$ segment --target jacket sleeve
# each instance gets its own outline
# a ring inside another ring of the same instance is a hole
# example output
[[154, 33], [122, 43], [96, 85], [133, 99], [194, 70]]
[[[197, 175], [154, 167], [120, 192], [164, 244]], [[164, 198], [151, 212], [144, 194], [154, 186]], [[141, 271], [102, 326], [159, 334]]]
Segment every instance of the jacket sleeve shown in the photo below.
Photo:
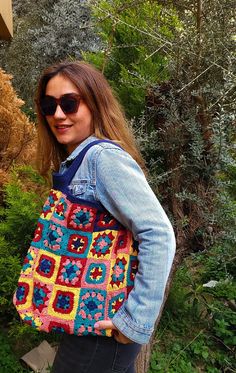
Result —
[[96, 167], [96, 197], [113, 216], [125, 226], [132, 231], [134, 237], [139, 243], [139, 252], [138, 256], [139, 264], [138, 271], [135, 278], [134, 288], [130, 293], [127, 300], [125, 301], [112, 320], [114, 324], [122, 333], [135, 342], [142, 344], [147, 344], [154, 329], [155, 322], [158, 316], [163, 300], [165, 288], [175, 253], [175, 239], [173, 229], [168, 218], [149, 185], [142, 171], [138, 165], [129, 154], [118, 148], [102, 148], [97, 158]]

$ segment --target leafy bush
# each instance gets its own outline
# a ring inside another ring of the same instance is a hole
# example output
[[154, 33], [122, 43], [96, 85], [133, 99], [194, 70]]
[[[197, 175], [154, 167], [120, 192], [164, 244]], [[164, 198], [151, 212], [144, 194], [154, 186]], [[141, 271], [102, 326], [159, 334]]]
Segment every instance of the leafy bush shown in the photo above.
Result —
[[4, 335], [1, 331], [0, 336], [0, 357], [1, 355], [0, 364], [0, 372], [3, 373], [10, 373], [8, 372], [15, 373], [22, 373], [29, 372], [29, 370], [24, 369], [20, 364], [12, 351], [5, 334]]
[[0, 234], [4, 243], [2, 247], [11, 246], [10, 254], [16, 253], [21, 255], [25, 253], [31, 240], [43, 202], [39, 194], [34, 191], [40, 189], [35, 184], [41, 181], [41, 189], [43, 185], [41, 180], [33, 169], [29, 167], [13, 169], [11, 182], [6, 185], [4, 189], [4, 207], [2, 207], [0, 211], [1, 215], [0, 226]]
[[[226, 252], [222, 255], [222, 247], [217, 246], [211, 249], [210, 253], [206, 252], [200, 254], [187, 257], [176, 273], [172, 288], [169, 295], [157, 334], [151, 359], [149, 373], [159, 372], [174, 373], [195, 373], [202, 371], [209, 373], [219, 373], [223, 371], [234, 371], [235, 367], [234, 357], [236, 346], [235, 327], [236, 323], [235, 302], [236, 288], [234, 280], [226, 274], [224, 265], [219, 267], [220, 275], [220, 280], [214, 284], [214, 287], [203, 287], [204, 281], [208, 281], [216, 278], [215, 276], [219, 262], [219, 256], [225, 258]], [[227, 255], [228, 261], [232, 260], [234, 256], [232, 247], [230, 247]]]
[[33, 99], [37, 80], [43, 69], [54, 62], [68, 58], [75, 59], [81, 59], [81, 52], [86, 50], [93, 51], [98, 49], [99, 41], [94, 32], [93, 28], [89, 27], [90, 13], [89, 7], [86, 1], [82, 0], [41, 0], [36, 2], [35, 0], [27, 0], [21, 1], [13, 0], [14, 33], [14, 37], [10, 42], [6, 41], [0, 41], [0, 65], [9, 73], [13, 75], [13, 84], [22, 97], [26, 102], [26, 111], [30, 116], [34, 117], [34, 104]]
[[[0, 315], [1, 319], [5, 321], [9, 321], [9, 317], [15, 314], [15, 310], [12, 301], [13, 294], [15, 290], [20, 271], [21, 267], [21, 261], [19, 256], [15, 256], [11, 255], [5, 256], [5, 257], [1, 255], [0, 260], [0, 281], [1, 285], [0, 292]], [[1, 249], [0, 247], [0, 251], [2, 251]]]
[[0, 317], [6, 322], [8, 322], [17, 315], [12, 304], [12, 297], [16, 287], [22, 263], [30, 243], [37, 222], [37, 218], [41, 209], [42, 203], [42, 198], [39, 193], [40, 187], [42, 195], [45, 188], [43, 182], [32, 168], [28, 167], [20, 167], [13, 169], [11, 182], [4, 187], [4, 207], [1, 207], [0, 212], [0, 280], [1, 284], [0, 293]]

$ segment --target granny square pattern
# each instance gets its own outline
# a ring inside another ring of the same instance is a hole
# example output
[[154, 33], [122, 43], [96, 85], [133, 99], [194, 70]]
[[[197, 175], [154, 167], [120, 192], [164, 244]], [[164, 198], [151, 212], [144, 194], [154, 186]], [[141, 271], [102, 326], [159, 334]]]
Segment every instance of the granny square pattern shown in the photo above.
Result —
[[14, 303], [21, 318], [34, 328], [48, 332], [66, 333], [78, 335], [102, 335], [111, 336], [111, 330], [96, 330], [93, 325], [99, 320], [112, 318], [127, 298], [134, 285], [135, 275], [138, 269], [138, 246], [132, 237], [132, 233], [125, 228], [98, 203], [83, 200], [76, 198], [70, 194], [68, 186], [83, 157], [79, 155], [64, 175], [55, 174], [53, 179], [54, 183], [40, 215], [32, 242], [24, 261], [16, 291], [14, 295]]

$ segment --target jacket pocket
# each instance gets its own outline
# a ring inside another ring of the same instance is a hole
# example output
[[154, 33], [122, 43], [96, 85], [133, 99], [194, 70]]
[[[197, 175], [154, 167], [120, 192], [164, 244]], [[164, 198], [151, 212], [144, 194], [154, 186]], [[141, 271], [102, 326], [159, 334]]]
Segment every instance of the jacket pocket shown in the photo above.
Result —
[[70, 188], [71, 189], [71, 193], [75, 196], [81, 197], [85, 194], [88, 189], [89, 183], [87, 179], [77, 179], [76, 181], [72, 181]]

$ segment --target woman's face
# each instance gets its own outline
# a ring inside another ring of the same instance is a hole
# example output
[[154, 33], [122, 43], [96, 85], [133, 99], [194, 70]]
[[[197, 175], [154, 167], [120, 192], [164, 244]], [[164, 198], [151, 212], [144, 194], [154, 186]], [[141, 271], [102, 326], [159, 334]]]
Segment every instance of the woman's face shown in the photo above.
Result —
[[[84, 140], [88, 137], [93, 133], [92, 119], [92, 115], [88, 107], [81, 98], [77, 112], [72, 114], [65, 114], [59, 105], [57, 105], [55, 113], [52, 115], [46, 115], [46, 119], [49, 126], [53, 134], [57, 140], [60, 144], [64, 144], [69, 154]], [[59, 99], [63, 95], [70, 93], [80, 94], [76, 86], [67, 78], [61, 75], [57, 75], [52, 78], [48, 81], [46, 88], [45, 95], [49, 96], [53, 96], [54, 98]]]

